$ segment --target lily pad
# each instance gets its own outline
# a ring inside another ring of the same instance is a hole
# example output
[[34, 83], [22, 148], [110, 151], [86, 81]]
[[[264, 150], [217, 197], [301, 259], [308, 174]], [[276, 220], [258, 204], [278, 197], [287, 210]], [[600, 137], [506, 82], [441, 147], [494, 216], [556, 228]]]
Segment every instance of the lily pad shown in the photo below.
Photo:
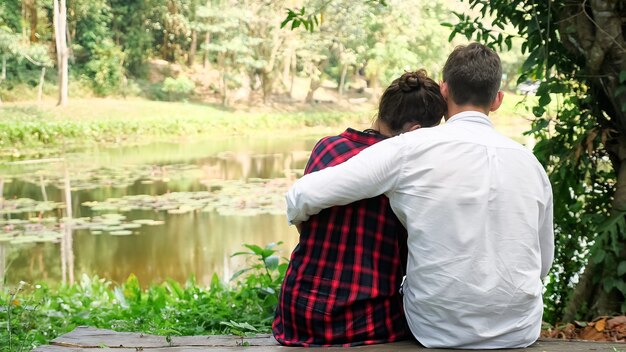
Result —
[[[163, 211], [169, 214], [189, 214], [197, 211], [208, 212], [216, 211], [222, 216], [255, 216], [261, 214], [282, 214], [285, 210], [284, 194], [290, 185], [287, 179], [252, 179], [247, 182], [242, 181], [210, 180], [211, 185], [210, 191], [188, 192], [172, 192], [156, 196], [146, 195], [133, 195], [120, 198], [114, 198], [95, 204], [91, 201], [82, 204], [95, 210], [114, 209], [120, 212], [125, 212], [135, 209], [141, 209]], [[218, 182], [220, 187], [215, 187]]]
[[161, 221], [149, 219], [136, 219], [138, 220], [133, 220], [132, 222], [137, 224], [144, 225], [153, 226], [160, 225], [164, 224], [164, 221]]
[[110, 235], [119, 236], [123, 236], [132, 235], [133, 232], [129, 230], [118, 230], [116, 231], [112, 231], [111, 230]]
[[63, 203], [48, 201], [40, 201], [28, 198], [18, 198], [16, 199], [7, 199], [3, 200], [2, 204], [2, 208], [0, 210], [0, 214], [11, 214], [34, 213], [40, 213], [52, 211], [56, 209], [64, 207]]

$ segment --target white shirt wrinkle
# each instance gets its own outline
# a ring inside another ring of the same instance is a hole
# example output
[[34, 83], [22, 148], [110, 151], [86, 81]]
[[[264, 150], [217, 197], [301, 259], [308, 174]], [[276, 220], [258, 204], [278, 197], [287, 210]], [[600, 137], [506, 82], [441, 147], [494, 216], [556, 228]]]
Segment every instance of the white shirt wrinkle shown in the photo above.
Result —
[[486, 115], [476, 112], [465, 112], [451, 117], [443, 126], [419, 129], [381, 142], [363, 151], [343, 164], [304, 176], [286, 193], [289, 223], [298, 223], [327, 207], [344, 204], [385, 193], [389, 197], [391, 207], [408, 230], [409, 255], [404, 289], [407, 320], [414, 335], [426, 347], [468, 348], [472, 349], [525, 347], [533, 343], [539, 335], [543, 308], [541, 279], [547, 274], [553, 260], [554, 244], [551, 186], [545, 172], [532, 153], [517, 143], [497, 133]]

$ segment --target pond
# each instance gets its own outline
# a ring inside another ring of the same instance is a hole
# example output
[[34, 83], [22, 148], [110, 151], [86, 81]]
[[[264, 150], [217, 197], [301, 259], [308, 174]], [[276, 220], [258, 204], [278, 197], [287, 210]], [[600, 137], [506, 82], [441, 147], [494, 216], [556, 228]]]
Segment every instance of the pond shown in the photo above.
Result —
[[[298, 238], [296, 228], [288, 226], [285, 218], [283, 194], [291, 183], [303, 172], [311, 149], [319, 137], [294, 138], [284, 135], [280, 137], [234, 137], [197, 142], [161, 143], [139, 146], [88, 150], [38, 162], [18, 162], [3, 167], [0, 182], [4, 201], [0, 209], [0, 274], [5, 273], [4, 281], [11, 287], [21, 280], [32, 283], [41, 280], [51, 283], [72, 282], [84, 273], [122, 282], [133, 272], [142, 284], [159, 283], [168, 278], [183, 282], [192, 274], [202, 283], [208, 284], [215, 272], [223, 279], [227, 279], [245, 264], [245, 258], [229, 256], [243, 249], [243, 243], [266, 244], [283, 240], [282, 255], [288, 257]], [[71, 220], [67, 219], [68, 211], [65, 199], [66, 181], [71, 191]]]
[[[282, 240], [282, 255], [287, 258], [299, 239], [296, 229], [287, 225], [283, 195], [293, 181], [303, 173], [310, 151], [320, 136], [294, 137], [285, 133], [271, 137], [232, 137], [190, 142], [167, 143], [83, 150], [45, 159], [0, 165], [0, 221], [0, 288], [4, 283], [13, 286], [22, 280], [31, 283], [42, 280], [52, 284], [76, 281], [81, 274], [96, 275], [118, 283], [125, 281], [132, 272], [144, 286], [171, 278], [182, 283], [193, 274], [199, 283], [208, 284], [214, 272], [225, 281], [245, 265], [245, 257], [229, 257], [233, 253], [244, 250], [244, 243], [263, 245]], [[507, 129], [508, 120], [503, 120], [497, 128], [505, 131], [520, 142], [533, 143], [521, 137], [520, 129]]]

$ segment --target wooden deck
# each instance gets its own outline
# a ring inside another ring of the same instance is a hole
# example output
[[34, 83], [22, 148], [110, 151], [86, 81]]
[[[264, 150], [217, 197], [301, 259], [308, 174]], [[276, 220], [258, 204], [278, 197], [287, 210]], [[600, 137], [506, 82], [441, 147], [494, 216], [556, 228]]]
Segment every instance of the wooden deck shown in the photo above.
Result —
[[[175, 336], [169, 341], [163, 336], [135, 333], [117, 332], [109, 330], [86, 327], [78, 327], [73, 331], [52, 340], [51, 345], [41, 346], [33, 350], [39, 352], [71, 352], [97, 349], [101, 351], [129, 352], [148, 351], [153, 352], [214, 351], [255, 351], [266, 352], [292, 350], [302, 350], [298, 348], [279, 346], [271, 335], [259, 335], [243, 339], [250, 346], [241, 346], [241, 338], [234, 336]], [[522, 350], [499, 350], [497, 351], [551, 352], [586, 352], [590, 351], [605, 352], [626, 352], [626, 343], [608, 343], [577, 341], [551, 340], [540, 340], [529, 348]], [[378, 351], [382, 352], [403, 351], [422, 351], [429, 350], [411, 341], [405, 341], [396, 343], [356, 347], [348, 349], [337, 347], [318, 349], [325, 351]], [[432, 350], [436, 351], [462, 351], [460, 350]]]

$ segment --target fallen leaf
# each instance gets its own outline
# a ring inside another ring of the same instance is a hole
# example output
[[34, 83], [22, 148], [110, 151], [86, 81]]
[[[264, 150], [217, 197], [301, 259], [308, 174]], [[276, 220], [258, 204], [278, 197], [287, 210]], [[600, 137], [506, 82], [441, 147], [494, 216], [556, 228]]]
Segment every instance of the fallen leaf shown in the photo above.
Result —
[[596, 329], [592, 327], [587, 327], [583, 329], [582, 330], [579, 335], [579, 338], [584, 340], [601, 341], [605, 340], [605, 338], [604, 334], [600, 332]]
[[606, 322], [606, 318], [596, 321], [595, 328], [598, 332], [601, 332], [605, 330]]
[[612, 329], [617, 326], [622, 324], [626, 324], [626, 316], [618, 316], [612, 318], [607, 321], [607, 327], [608, 329]]

